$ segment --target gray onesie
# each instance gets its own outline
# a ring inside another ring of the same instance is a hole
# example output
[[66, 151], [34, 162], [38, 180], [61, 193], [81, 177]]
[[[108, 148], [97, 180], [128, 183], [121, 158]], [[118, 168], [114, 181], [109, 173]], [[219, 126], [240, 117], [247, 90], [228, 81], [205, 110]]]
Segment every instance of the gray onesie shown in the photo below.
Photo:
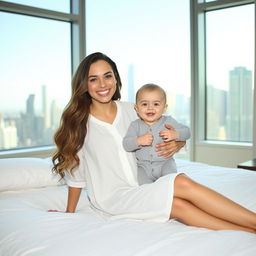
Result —
[[[159, 131], [168, 129], [163, 125], [167, 124], [171, 125], [178, 133], [180, 137], [175, 141], [185, 141], [190, 138], [190, 129], [186, 126], [178, 122], [170, 116], [162, 116], [156, 123], [151, 126], [147, 125], [140, 119], [138, 119], [132, 122], [129, 127], [126, 135], [123, 140], [123, 145], [125, 150], [131, 152], [135, 152], [136, 157], [137, 161], [138, 171], [138, 180], [139, 184], [151, 183], [160, 177], [167, 174], [176, 172], [176, 166], [174, 158], [170, 157], [166, 159], [157, 155], [159, 153], [155, 151], [155, 145], [164, 141], [159, 135]], [[148, 146], [138, 146], [136, 142], [138, 136], [145, 134], [146, 133], [151, 133], [154, 137], [152, 145]]]

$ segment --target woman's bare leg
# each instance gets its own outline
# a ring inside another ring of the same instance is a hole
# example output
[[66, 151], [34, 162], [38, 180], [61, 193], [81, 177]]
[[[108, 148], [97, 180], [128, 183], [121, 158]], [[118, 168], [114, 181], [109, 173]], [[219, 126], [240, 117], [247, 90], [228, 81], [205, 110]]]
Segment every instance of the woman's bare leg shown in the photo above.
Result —
[[188, 225], [197, 227], [201, 227], [216, 230], [240, 230], [255, 233], [255, 230], [245, 227], [238, 225], [232, 223], [218, 218], [210, 215], [197, 207], [191, 203], [183, 199], [177, 198], [174, 197], [172, 207], [170, 218], [176, 218]]
[[186, 176], [184, 175], [178, 175], [175, 180], [174, 185], [174, 198], [183, 199], [189, 202], [201, 210], [218, 219], [227, 221], [236, 225], [246, 227], [253, 230], [256, 230], [256, 214], [252, 212], [218, 193], [206, 187], [195, 182]]

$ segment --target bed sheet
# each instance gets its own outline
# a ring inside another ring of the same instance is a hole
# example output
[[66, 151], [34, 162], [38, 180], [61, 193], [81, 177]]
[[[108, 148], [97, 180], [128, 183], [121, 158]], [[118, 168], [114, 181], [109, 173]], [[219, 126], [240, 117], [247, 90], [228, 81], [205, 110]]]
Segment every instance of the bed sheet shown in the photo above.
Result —
[[[190, 256], [194, 255], [225, 256], [256, 256], [256, 235], [241, 231], [226, 230], [222, 231], [215, 231], [187, 226], [175, 220], [164, 223], [155, 223], [143, 221], [113, 220], [104, 219], [91, 210], [86, 195], [86, 190], [84, 190], [79, 202], [76, 213], [47, 212], [48, 209], [57, 209], [64, 212], [67, 196], [67, 189], [65, 185], [0, 192], [0, 256], [51, 256], [55, 255], [94, 256], [98, 255], [113, 256], [160, 256], [171, 255]], [[256, 212], [256, 173], [240, 169], [211, 166], [204, 164], [178, 160], [177, 163], [179, 172], [183, 172], [195, 180], [224, 194], [233, 200]]]

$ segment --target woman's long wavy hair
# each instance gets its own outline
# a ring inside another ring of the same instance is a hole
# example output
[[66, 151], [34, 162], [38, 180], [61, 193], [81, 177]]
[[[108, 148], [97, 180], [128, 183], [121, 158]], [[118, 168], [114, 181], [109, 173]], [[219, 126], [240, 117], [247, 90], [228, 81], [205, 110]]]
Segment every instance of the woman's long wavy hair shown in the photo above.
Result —
[[80, 164], [79, 158], [77, 154], [83, 145], [85, 137], [87, 133], [87, 125], [90, 109], [90, 105], [92, 102], [91, 97], [88, 92], [88, 77], [90, 65], [100, 60], [106, 61], [111, 67], [117, 82], [117, 88], [111, 100], [119, 100], [121, 97], [120, 91], [122, 85], [118, 70], [115, 63], [107, 56], [99, 52], [97, 52], [87, 56], [80, 64], [72, 80], [72, 93], [71, 98], [62, 115], [60, 125], [55, 134], [54, 139], [57, 149], [52, 158], [53, 166], [52, 170], [63, 178], [66, 170], [71, 172]]

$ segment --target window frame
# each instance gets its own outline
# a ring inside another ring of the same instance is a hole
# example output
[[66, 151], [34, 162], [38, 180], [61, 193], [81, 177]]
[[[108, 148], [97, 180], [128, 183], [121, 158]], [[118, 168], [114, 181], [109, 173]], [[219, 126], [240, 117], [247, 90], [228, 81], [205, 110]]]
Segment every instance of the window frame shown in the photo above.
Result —
[[[206, 140], [206, 67], [206, 37], [205, 14], [208, 11], [212, 11], [249, 4], [254, 4], [254, 11], [255, 9], [255, 0], [218, 0], [211, 2], [206, 2], [203, 0], [191, 0], [190, 4], [191, 12], [191, 82], [191, 125], [192, 129], [191, 148], [191, 160], [196, 160], [196, 147], [199, 145], [203, 145], [216, 147], [220, 146], [234, 148], [234, 147], [247, 149], [249, 148], [253, 150], [253, 157], [256, 158], [256, 90], [255, 86], [256, 82], [255, 73], [254, 69], [254, 75], [253, 118], [254, 116], [253, 125], [253, 142], [251, 143], [238, 142], [216, 141]], [[255, 56], [254, 58], [254, 64], [255, 62]]]
[[[86, 54], [85, 49], [85, 33], [86, 35], [85, 26], [85, 1], [81, 0], [70, 0], [70, 13], [59, 12], [41, 8], [34, 7], [26, 5], [18, 4], [2, 1], [0, 1], [0, 11], [31, 16], [39, 18], [43, 18], [66, 22], [70, 22], [71, 26], [71, 74], [73, 74], [79, 64]], [[52, 146], [32, 147], [31, 148], [19, 149], [4, 150], [0, 152], [0, 158], [19, 157], [48, 157], [55, 150], [55, 146], [53, 144]]]

